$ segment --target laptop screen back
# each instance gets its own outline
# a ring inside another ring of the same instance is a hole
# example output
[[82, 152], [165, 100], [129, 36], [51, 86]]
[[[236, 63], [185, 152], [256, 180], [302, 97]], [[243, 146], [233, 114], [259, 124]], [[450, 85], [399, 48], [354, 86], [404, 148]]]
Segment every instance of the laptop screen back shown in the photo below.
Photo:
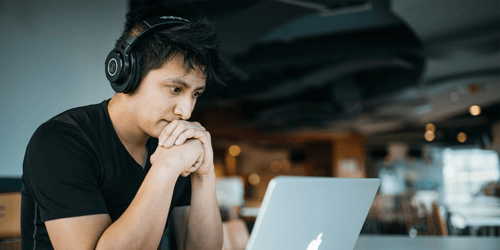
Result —
[[310, 250], [343, 249], [352, 250], [372, 203], [380, 183], [380, 179], [364, 179], [321, 177], [277, 177], [270, 182], [249, 240], [247, 250], [285, 249], [290, 250]]

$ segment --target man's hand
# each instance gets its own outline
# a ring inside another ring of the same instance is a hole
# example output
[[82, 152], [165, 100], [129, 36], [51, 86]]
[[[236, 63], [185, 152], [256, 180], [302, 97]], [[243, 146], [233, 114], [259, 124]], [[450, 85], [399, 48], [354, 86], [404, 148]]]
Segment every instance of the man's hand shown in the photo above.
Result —
[[151, 157], [150, 159], [152, 165], [156, 163], [164, 165], [166, 167], [174, 167], [178, 168], [178, 174], [186, 177], [192, 172], [199, 168], [202, 163], [204, 154], [202, 145], [201, 141], [197, 140], [188, 140], [182, 145], [178, 146], [166, 149], [168, 148], [159, 146]]
[[[174, 120], [165, 127], [159, 136], [159, 145], [164, 147], [168, 149], [174, 146], [179, 146], [184, 144], [188, 138], [198, 139], [202, 143], [204, 152], [201, 164], [199, 168], [193, 169], [193, 168], [187, 170], [201, 176], [210, 173], [214, 173], [213, 156], [213, 151], [211, 143], [211, 138], [210, 134], [200, 123], [196, 122], [192, 122], [181, 120]], [[189, 173], [183, 173], [183, 176], [187, 176]]]

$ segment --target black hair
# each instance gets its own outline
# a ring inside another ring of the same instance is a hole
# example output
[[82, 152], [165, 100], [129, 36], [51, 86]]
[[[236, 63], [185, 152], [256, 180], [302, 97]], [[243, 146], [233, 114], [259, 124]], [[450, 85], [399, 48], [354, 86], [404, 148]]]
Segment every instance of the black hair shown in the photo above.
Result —
[[[205, 74], [207, 84], [211, 85], [216, 84], [225, 85], [225, 80], [228, 79], [227, 70], [227, 65], [223, 60], [220, 54], [219, 43], [213, 24], [209, 22], [206, 18], [196, 18], [196, 20], [190, 20], [190, 23], [176, 26], [172, 28], [158, 30], [140, 39], [133, 47], [131, 53], [133, 52], [139, 66], [139, 74], [136, 79], [140, 82], [150, 71], [161, 67], [169, 60], [178, 55], [182, 55], [188, 71], [197, 67]], [[143, 8], [135, 12], [127, 12], [125, 26], [122, 35], [127, 33], [139, 22], [153, 16], [176, 16], [184, 18], [182, 14], [157, 4]], [[118, 44], [120, 39], [115, 43]]]

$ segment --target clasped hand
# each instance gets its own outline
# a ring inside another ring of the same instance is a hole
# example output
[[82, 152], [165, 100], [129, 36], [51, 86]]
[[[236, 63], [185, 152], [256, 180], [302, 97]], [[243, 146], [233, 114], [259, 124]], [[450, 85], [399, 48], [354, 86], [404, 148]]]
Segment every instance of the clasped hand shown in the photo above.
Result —
[[181, 120], [174, 120], [165, 127], [158, 138], [159, 144], [155, 152], [151, 157], [151, 163], [153, 164], [157, 161], [164, 163], [170, 167], [179, 167], [180, 175], [186, 177], [190, 174], [204, 175], [214, 172], [213, 159], [213, 152], [210, 134], [200, 123]]

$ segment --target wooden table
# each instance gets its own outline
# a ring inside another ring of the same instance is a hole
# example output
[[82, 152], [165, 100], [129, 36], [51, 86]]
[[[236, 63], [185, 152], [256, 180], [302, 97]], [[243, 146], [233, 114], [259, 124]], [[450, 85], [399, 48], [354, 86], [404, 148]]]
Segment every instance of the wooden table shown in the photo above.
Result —
[[460, 237], [456, 236], [444, 237], [434, 237], [424, 236], [413, 238], [406, 236], [359, 236], [355, 246], [353, 250], [423, 250], [421, 249], [431, 250], [496, 250], [500, 249], [500, 238], [484, 237]]

